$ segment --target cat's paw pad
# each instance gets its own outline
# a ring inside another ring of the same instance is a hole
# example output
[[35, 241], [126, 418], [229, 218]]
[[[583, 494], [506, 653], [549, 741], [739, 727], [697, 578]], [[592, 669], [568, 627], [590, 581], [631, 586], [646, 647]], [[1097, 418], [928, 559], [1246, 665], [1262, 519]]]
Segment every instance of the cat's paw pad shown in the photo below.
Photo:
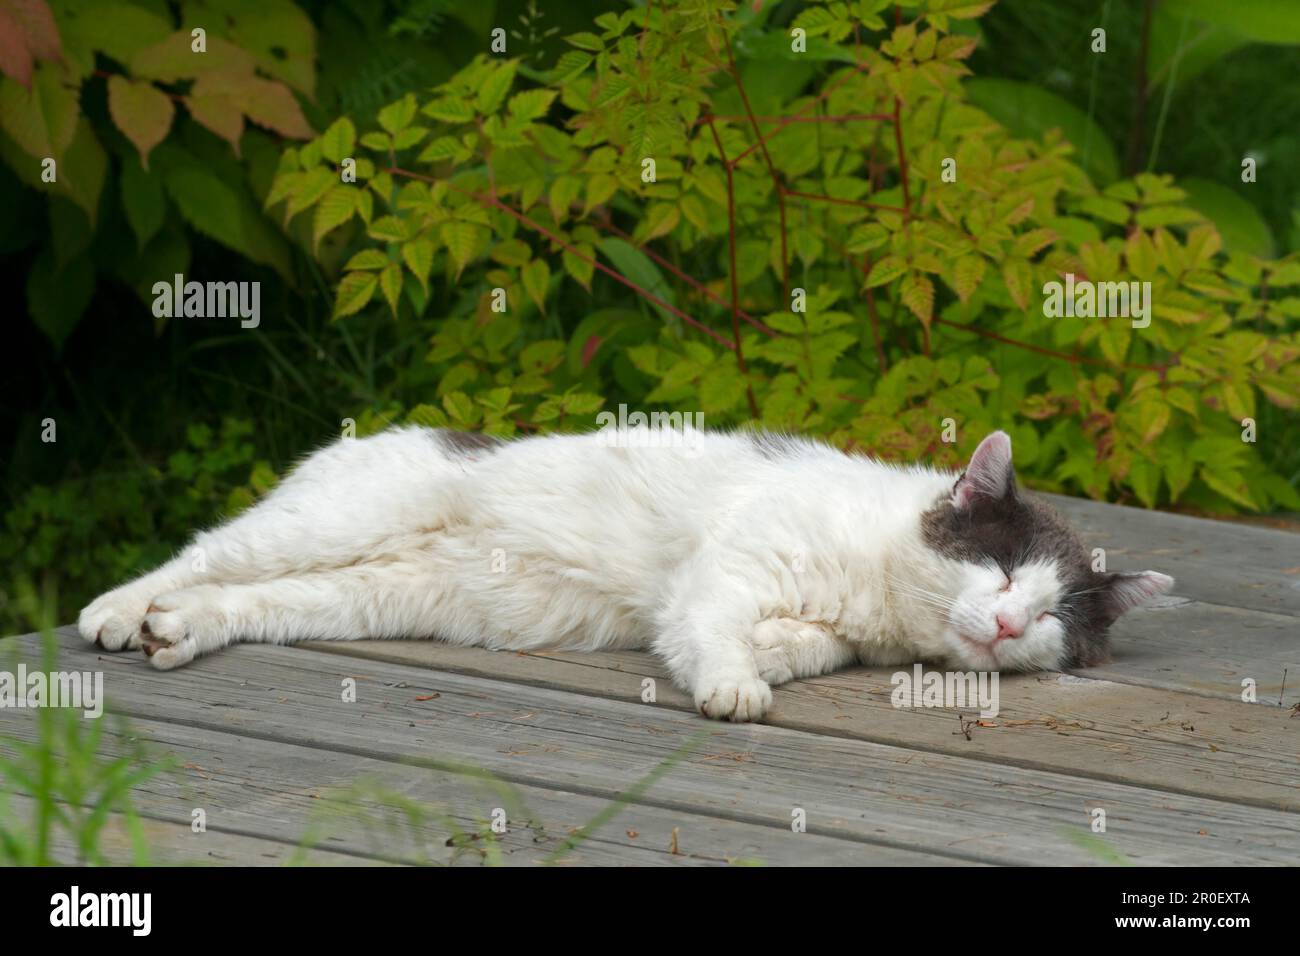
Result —
[[198, 631], [204, 624], [205, 616], [211, 616], [201, 596], [184, 591], [157, 596], [149, 606], [141, 626], [141, 647], [155, 669], [169, 670], [186, 664], [196, 656], [198, 649]]
[[783, 647], [754, 647], [754, 657], [760, 678], [770, 685], [777, 686], [793, 680], [793, 673], [791, 669], [787, 652]]
[[738, 722], [760, 720], [771, 703], [771, 690], [767, 683], [758, 678], [744, 677], [736, 679], [724, 678], [703, 683], [696, 691], [694, 697], [697, 709], [704, 715], [713, 719], [728, 719]]
[[120, 588], [100, 596], [82, 610], [78, 619], [78, 630], [83, 639], [106, 650], [118, 651], [141, 647], [141, 624], [148, 606], [148, 599], [138, 595], [125, 588]]

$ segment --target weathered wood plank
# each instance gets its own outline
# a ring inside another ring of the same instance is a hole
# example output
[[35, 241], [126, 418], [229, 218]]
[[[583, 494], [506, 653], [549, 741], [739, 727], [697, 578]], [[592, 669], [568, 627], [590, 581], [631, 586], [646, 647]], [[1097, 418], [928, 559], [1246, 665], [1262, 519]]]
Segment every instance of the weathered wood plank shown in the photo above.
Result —
[[[538, 864], [555, 851], [574, 830], [587, 824], [610, 802], [600, 797], [521, 784], [494, 784], [451, 772], [194, 726], [133, 717], [128, 731], [177, 761], [176, 769], [147, 780], [133, 795], [139, 813], [150, 815], [156, 852], [167, 862], [220, 862], [237, 850], [248, 864], [287, 862], [310, 833], [310, 846], [327, 858], [308, 856], [304, 862], [481, 863], [486, 834], [483, 827], [498, 807], [506, 811], [509, 831], [495, 838], [506, 865]], [[563, 858], [562, 865], [708, 865], [755, 859], [771, 864], [866, 865], [932, 865], [951, 861], [919, 852], [867, 844], [701, 814], [632, 803]], [[4, 730], [18, 740], [34, 739], [33, 720], [8, 721]], [[104, 750], [111, 756], [124, 751], [118, 729], [105, 727]], [[193, 834], [188, 823], [196, 807], [206, 812], [207, 833]], [[445, 845], [455, 834], [476, 835], [460, 853]], [[420, 809], [413, 820], [402, 811], [410, 804]], [[0, 735], [0, 754], [13, 750]], [[344, 788], [357, 780], [365, 784], [353, 791]]]
[[[967, 740], [955, 709], [896, 709], [891, 702], [891, 676], [901, 668], [855, 668], [817, 679], [792, 682], [776, 689], [766, 723], [788, 728], [984, 759], [1021, 767], [1046, 770], [1288, 810], [1300, 810], [1300, 719], [1291, 719], [1289, 710], [1266, 703], [1251, 704], [1050, 673], [1000, 677], [1000, 715], [971, 728]], [[631, 652], [516, 654], [450, 646], [437, 642], [312, 642], [315, 649], [636, 702], [641, 699], [643, 679], [654, 679], [658, 705], [693, 711], [691, 698], [673, 686], [663, 666], [647, 653]]]
[[[806, 811], [810, 833], [979, 861], [1028, 864], [1101, 862], [1095, 850], [1085, 845], [1091, 808], [1105, 808], [1110, 826], [1105, 843], [1134, 862], [1153, 864], [1293, 863], [1300, 849], [1300, 815], [845, 738], [826, 737], [763, 725], [720, 726], [673, 710], [308, 651], [259, 646], [241, 646], [166, 675], [154, 671], [138, 656], [99, 655], [65, 635], [65, 667], [103, 667], [112, 703], [127, 714], [347, 752], [377, 759], [471, 764], [518, 783], [610, 798], [633, 784], [703, 729], [708, 736], [694, 754], [654, 784], [640, 803], [785, 828], [798, 807]], [[357, 680], [359, 701], [340, 702], [340, 682], [347, 676]]]
[[[383, 860], [313, 848], [301, 850], [291, 844], [258, 836], [212, 831], [199, 836], [191, 833], [189, 824], [141, 816], [141, 828], [150, 850], [148, 866], [175, 865], [275, 866], [288, 864], [316, 866], [367, 866], [388, 865]], [[133, 865], [135, 858], [132, 840], [123, 815], [119, 813], [110, 813], [97, 846], [110, 865], [121, 866]], [[53, 837], [50, 849], [54, 860], [63, 865], [87, 865], [74, 841], [61, 831]], [[31, 818], [37, 801], [21, 794], [10, 794], [6, 797], [12, 814], [18, 819]]]
[[1258, 699], [1276, 702], [1286, 691], [1282, 702], [1293, 705], [1300, 697], [1300, 619], [1286, 614], [1267, 613], [1251, 609], [1164, 598], [1159, 604], [1134, 611], [1120, 619], [1113, 628], [1114, 647], [1111, 663], [1076, 672], [1083, 676], [1240, 700], [1245, 678], [1256, 681]]
[[1141, 570], [1149, 567], [1172, 575], [1177, 579], [1176, 594], [1203, 602], [1283, 614], [1300, 615], [1300, 535], [1290, 532], [1109, 504], [1058, 495], [1044, 495], [1077, 525], [1088, 548], [1105, 548], [1109, 570]]

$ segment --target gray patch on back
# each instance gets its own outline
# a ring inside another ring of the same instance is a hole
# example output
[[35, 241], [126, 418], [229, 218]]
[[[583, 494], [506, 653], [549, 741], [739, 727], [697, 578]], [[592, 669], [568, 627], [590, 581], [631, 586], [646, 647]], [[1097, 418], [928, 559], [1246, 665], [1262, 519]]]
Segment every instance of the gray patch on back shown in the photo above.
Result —
[[437, 434], [442, 447], [448, 454], [463, 457], [473, 457], [494, 451], [504, 444], [504, 440], [490, 435], [474, 432], [440, 429]]
[[776, 460], [782, 458], [792, 457], [797, 454], [800, 449], [799, 441], [788, 436], [760, 431], [746, 431], [745, 436], [753, 445], [755, 449], [761, 457], [767, 460]]

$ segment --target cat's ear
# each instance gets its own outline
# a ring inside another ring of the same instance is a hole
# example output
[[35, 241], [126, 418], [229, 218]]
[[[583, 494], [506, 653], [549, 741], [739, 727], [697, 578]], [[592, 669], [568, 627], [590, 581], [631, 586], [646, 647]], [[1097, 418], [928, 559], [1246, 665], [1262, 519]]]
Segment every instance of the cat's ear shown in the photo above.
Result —
[[976, 449], [967, 468], [954, 486], [951, 501], [953, 506], [959, 510], [967, 508], [977, 498], [997, 500], [1014, 493], [1015, 485], [1010, 437], [1004, 431], [995, 431], [987, 436]]
[[1108, 573], [1105, 588], [1105, 603], [1111, 618], [1115, 618], [1136, 607], [1140, 606], [1169, 591], [1174, 583], [1174, 579], [1166, 574], [1149, 570], [1135, 573]]

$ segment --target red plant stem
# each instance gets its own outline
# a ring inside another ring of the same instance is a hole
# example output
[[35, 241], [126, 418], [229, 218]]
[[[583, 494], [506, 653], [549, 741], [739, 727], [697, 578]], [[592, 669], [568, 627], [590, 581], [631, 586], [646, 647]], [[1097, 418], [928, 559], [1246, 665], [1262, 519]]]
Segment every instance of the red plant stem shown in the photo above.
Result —
[[569, 243], [525, 215], [492, 196], [484, 196], [456, 186], [449, 182], [420, 174], [391, 165], [385, 170], [392, 174], [436, 184], [440, 183], [483, 204], [499, 210], [566, 250], [579, 259], [586, 262], [688, 324], [713, 338], [728, 349], [735, 349], [732, 343], [724, 337], [666, 301], [593, 258], [584, 255]]
[[[738, 276], [736, 248], [736, 232], [734, 186], [734, 175], [731, 166], [724, 163], [727, 180], [728, 206], [728, 231], [730, 266], [731, 308], [734, 349], [741, 374], [745, 377], [747, 398], [752, 416], [757, 419], [759, 415], [741, 345], [739, 321]], [[715, 124], [710, 119], [709, 126], [721, 157], [725, 155], [722, 143]]]
[[911, 219], [911, 208], [907, 162], [904, 147], [901, 125], [901, 102], [896, 96], [894, 102], [894, 130], [899, 164], [900, 178], [904, 202], [904, 217]]
[[[669, 260], [657, 253], [646, 244], [636, 243], [632, 236], [617, 226], [608, 217], [595, 225], [631, 243], [659, 265], [673, 273], [677, 278], [686, 283], [717, 304], [730, 307], [730, 302], [713, 292], [708, 286], [682, 270]], [[770, 337], [776, 337], [780, 334], [738, 307], [739, 317], [756, 329]]]
[[[799, 123], [849, 122], [858, 121], [875, 121], [892, 122], [893, 118], [892, 114], [847, 114], [845, 115], [805, 116], [797, 115], [788, 117], [770, 116], [757, 116], [753, 118], [759, 122], [774, 122], [782, 126]], [[748, 117], [740, 116], [714, 114], [713, 119], [721, 121], [748, 121]]]
[[[880, 371], [882, 375], [888, 372], [888, 363], [884, 352], [880, 334], [878, 314], [875, 299], [875, 287], [869, 287], [866, 291], [866, 298], [869, 320]], [[869, 275], [871, 267], [871, 257], [869, 253], [864, 258], [862, 270], [865, 277]]]
[[907, 213], [907, 208], [864, 201], [833, 197], [825, 195], [806, 193], [794, 190], [784, 189], [785, 194], [792, 197], [828, 202], [843, 205], [848, 205], [865, 208]]
[[1127, 363], [1115, 364], [1086, 356], [1061, 352], [1010, 338], [972, 326], [946, 320], [935, 316], [933, 322], [972, 333], [1005, 344], [1076, 364], [1084, 364], [1112, 369], [1118, 369], [1134, 371], [1155, 371], [1163, 377], [1168, 368], [1179, 363], [1176, 353], [1170, 362], [1159, 365], [1131, 364]]
[[[729, 69], [761, 150], [776, 191], [779, 211], [780, 223], [784, 301], [788, 305], [790, 297], [788, 247], [784, 186], [767, 148], [766, 140], [757, 122], [740, 74], [735, 62], [729, 35], [724, 32]], [[728, 181], [730, 185], [735, 162], [727, 164]], [[715, 130], [714, 135], [721, 153], [721, 142]], [[734, 243], [734, 222], [733, 224], [733, 245]], [[710, 127], [714, 125], [710, 119]]]

